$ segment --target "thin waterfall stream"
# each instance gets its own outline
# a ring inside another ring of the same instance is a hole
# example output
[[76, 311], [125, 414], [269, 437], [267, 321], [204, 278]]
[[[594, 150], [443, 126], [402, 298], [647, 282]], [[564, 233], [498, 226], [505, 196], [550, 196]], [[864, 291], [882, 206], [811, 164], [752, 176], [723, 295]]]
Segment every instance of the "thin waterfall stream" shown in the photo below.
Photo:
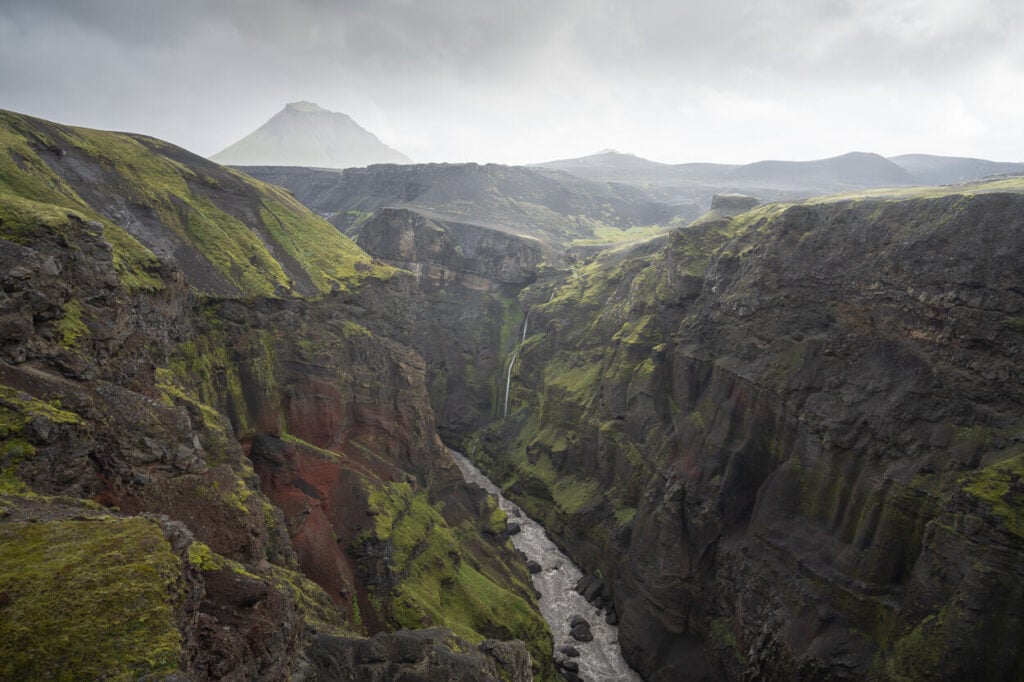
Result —
[[518, 351], [515, 351], [512, 356], [509, 364], [507, 374], [506, 389], [504, 403], [504, 411], [503, 416], [507, 417], [508, 413], [509, 396], [511, 376], [512, 370], [517, 357]]
[[[525, 514], [522, 509], [504, 497], [500, 489], [463, 455], [453, 450], [448, 450], [466, 481], [475, 484], [497, 497], [500, 507], [509, 515], [509, 521], [516, 521], [522, 530], [511, 537], [514, 546], [528, 558], [541, 565], [541, 571], [532, 575], [533, 584], [540, 594], [539, 604], [541, 613], [552, 631], [555, 655], [558, 659], [561, 647], [570, 646], [580, 652], [578, 657], [560, 657], [575, 662], [579, 668], [578, 677], [589, 682], [603, 682], [620, 681], [639, 682], [640, 678], [623, 659], [618, 641], [618, 628], [606, 623], [603, 613], [574, 590], [583, 573], [547, 536], [543, 527]], [[577, 641], [570, 636], [570, 619], [575, 615], [581, 615], [589, 622], [594, 641], [584, 642]]]
[[[507, 417], [508, 413], [511, 376], [512, 370], [518, 354], [518, 350], [516, 350], [512, 356], [508, 366], [506, 382], [506, 388], [504, 400], [504, 407], [503, 416]], [[521, 343], [525, 343], [527, 333], [529, 317], [529, 311], [527, 311], [523, 324]]]

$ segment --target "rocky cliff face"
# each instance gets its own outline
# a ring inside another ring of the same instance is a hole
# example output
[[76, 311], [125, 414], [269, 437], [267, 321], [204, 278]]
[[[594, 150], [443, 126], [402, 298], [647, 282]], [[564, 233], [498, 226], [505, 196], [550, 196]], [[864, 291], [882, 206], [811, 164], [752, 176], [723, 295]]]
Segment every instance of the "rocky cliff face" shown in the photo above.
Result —
[[[68, 128], [4, 112], [0, 121], [0, 538], [0, 629], [5, 643], [0, 677], [28, 679], [59, 670], [71, 677], [188, 675], [197, 679], [324, 679], [442, 674], [475, 679], [524, 678], [550, 674], [550, 638], [533, 602], [527, 570], [504, 540], [504, 522], [475, 489], [466, 488], [436, 438], [421, 356], [393, 338], [408, 336], [414, 279], [378, 263], [284, 194], [151, 139]], [[386, 631], [432, 625], [450, 628], [401, 638]]]
[[1021, 237], [1024, 197], [1019, 182], [1007, 181], [962, 190], [767, 207], [674, 232], [662, 250], [607, 251], [568, 275], [540, 279], [519, 297], [530, 316], [530, 331], [519, 349], [509, 418], [481, 433], [469, 451], [601, 581], [603, 597], [618, 612], [626, 657], [649, 679], [705, 678], [810, 679], [1018, 678], [1024, 673], [1021, 574], [1024, 459], [1019, 365], [1024, 307]]
[[494, 420], [499, 414], [509, 354], [517, 342], [524, 319], [516, 298], [520, 290], [536, 280], [542, 264], [561, 258], [554, 249], [535, 239], [486, 226], [446, 220], [429, 213], [404, 209], [381, 209], [359, 229], [356, 238], [360, 246], [380, 261], [414, 272], [417, 288], [415, 311], [406, 339], [425, 359], [428, 388], [440, 435], [449, 443], [461, 447], [468, 435]]

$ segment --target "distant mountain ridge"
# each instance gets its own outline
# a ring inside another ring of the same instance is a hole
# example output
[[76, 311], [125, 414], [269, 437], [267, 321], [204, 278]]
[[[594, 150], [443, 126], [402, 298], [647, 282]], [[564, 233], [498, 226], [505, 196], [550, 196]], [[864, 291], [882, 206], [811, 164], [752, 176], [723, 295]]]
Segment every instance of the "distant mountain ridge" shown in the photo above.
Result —
[[364, 169], [337, 170], [287, 167], [241, 166], [236, 168], [260, 180], [287, 188], [301, 202], [351, 236], [357, 224], [380, 208], [408, 208], [436, 219], [467, 223], [525, 235], [564, 247], [575, 239], [595, 239], [595, 229], [627, 230], [633, 227], [689, 223], [704, 211], [693, 203], [674, 201], [661, 189], [591, 181], [569, 173], [517, 166], [462, 164], [375, 165]]
[[959, 183], [994, 175], [1024, 173], [1024, 163], [996, 162], [978, 158], [939, 156], [924, 154], [907, 154], [898, 156], [890, 157], [891, 161], [901, 166], [917, 179], [927, 184], [950, 184]]
[[360, 126], [346, 114], [326, 110], [311, 102], [295, 102], [289, 104], [254, 132], [210, 157], [213, 161], [227, 165], [269, 165], [338, 168], [358, 167], [383, 163], [407, 164], [412, 162], [407, 156], [386, 145], [376, 136]]
[[533, 168], [565, 172], [593, 181], [642, 185], [663, 188], [675, 198], [706, 203], [713, 193], [734, 192], [754, 194], [767, 200], [804, 198], [815, 195], [875, 188], [947, 184], [977, 180], [991, 175], [1024, 172], [1024, 164], [995, 162], [979, 159], [912, 154], [886, 158], [875, 153], [853, 152], [830, 158], [807, 161], [765, 160], [743, 165], [708, 163], [664, 164], [613, 151], [605, 151], [589, 156], [532, 164]]

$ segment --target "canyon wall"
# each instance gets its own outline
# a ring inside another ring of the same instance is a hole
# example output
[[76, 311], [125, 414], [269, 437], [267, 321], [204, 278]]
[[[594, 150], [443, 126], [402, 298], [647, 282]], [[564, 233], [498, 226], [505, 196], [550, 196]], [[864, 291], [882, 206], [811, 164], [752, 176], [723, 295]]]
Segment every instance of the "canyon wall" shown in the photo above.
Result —
[[592, 574], [590, 595], [617, 613], [626, 658], [648, 679], [815, 679], [1008, 679], [1024, 675], [1021, 570], [1024, 459], [1020, 354], [1024, 343], [1023, 196], [1018, 180], [958, 189], [922, 190], [897, 197], [834, 199], [793, 206], [772, 205], [673, 232], [665, 241], [603, 252], [572, 272], [539, 279], [519, 296], [531, 324], [513, 373], [511, 414], [475, 437], [468, 452]]

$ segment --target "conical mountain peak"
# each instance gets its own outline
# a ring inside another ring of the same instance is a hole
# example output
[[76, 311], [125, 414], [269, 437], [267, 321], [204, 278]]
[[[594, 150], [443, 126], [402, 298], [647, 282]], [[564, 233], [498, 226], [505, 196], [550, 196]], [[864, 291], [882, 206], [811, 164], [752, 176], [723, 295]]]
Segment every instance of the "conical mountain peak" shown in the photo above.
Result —
[[308, 101], [299, 101], [297, 102], [288, 103], [285, 108], [286, 111], [292, 111], [304, 113], [314, 113], [319, 112], [332, 113], [316, 104]]
[[375, 135], [360, 126], [346, 114], [327, 110], [312, 102], [299, 101], [290, 103], [253, 133], [211, 157], [215, 162], [231, 165], [305, 166], [329, 168], [357, 167], [383, 163], [411, 163], [409, 158], [381, 142]]

